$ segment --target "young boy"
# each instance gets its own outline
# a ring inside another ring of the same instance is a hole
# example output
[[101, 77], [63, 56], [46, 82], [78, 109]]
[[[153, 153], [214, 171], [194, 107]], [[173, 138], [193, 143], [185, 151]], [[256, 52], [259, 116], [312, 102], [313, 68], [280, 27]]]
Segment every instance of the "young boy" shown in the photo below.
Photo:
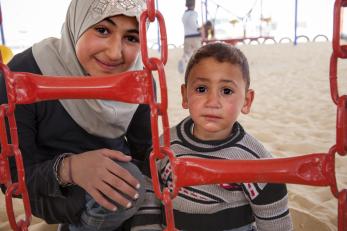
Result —
[[[183, 109], [189, 109], [190, 116], [186, 118], [175, 127], [171, 129], [171, 148], [175, 154], [176, 158], [185, 157], [190, 157], [212, 159], [252, 159], [271, 158], [271, 154], [253, 137], [246, 132], [237, 120], [240, 113], [249, 114], [254, 97], [254, 91], [249, 89], [250, 83], [249, 67], [246, 57], [238, 48], [222, 43], [213, 43], [201, 47], [191, 58], [187, 66], [185, 77], [185, 82], [181, 87]], [[200, 231], [214, 231], [218, 230], [237, 231], [249, 231], [253, 230], [270, 231], [286, 231], [293, 230], [292, 222], [287, 205], [287, 192], [285, 184], [249, 183], [228, 183], [230, 184], [194, 186], [182, 188], [177, 196], [173, 201], [175, 224], [179, 230]], [[164, 224], [164, 219], [157, 214], [162, 214], [160, 204], [154, 204], [152, 195], [148, 194], [140, 216], [135, 216], [138, 230], [155, 230], [153, 224], [149, 225], [148, 222], [154, 219], [162, 219], [160, 224]], [[166, 173], [171, 171], [168, 165], [168, 161], [164, 158], [159, 164], [162, 183], [166, 187], [172, 185], [172, 175]]]

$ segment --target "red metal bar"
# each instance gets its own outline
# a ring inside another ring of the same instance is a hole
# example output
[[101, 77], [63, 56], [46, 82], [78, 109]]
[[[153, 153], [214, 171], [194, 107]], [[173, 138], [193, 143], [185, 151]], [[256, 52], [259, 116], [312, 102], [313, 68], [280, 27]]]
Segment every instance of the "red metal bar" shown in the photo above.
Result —
[[[10, 72], [10, 83], [8, 83], [15, 93], [15, 104], [28, 104], [44, 100], [63, 99], [99, 99], [116, 100], [129, 103], [148, 103], [148, 79], [147, 72], [143, 71], [133, 71], [115, 76], [99, 77], [47, 77], [30, 73], [16, 72]], [[124, 89], [131, 89], [131, 91], [124, 91]]]
[[224, 183], [229, 182], [248, 182], [289, 183], [309, 185], [320, 186], [328, 186], [337, 182], [331, 182], [331, 175], [334, 175], [334, 162], [329, 155], [321, 153], [322, 154], [312, 154], [287, 158], [266, 159], [252, 160], [221, 160], [194, 158], [180, 158], [175, 160], [176, 170], [176, 186], [180, 187], [196, 185]]

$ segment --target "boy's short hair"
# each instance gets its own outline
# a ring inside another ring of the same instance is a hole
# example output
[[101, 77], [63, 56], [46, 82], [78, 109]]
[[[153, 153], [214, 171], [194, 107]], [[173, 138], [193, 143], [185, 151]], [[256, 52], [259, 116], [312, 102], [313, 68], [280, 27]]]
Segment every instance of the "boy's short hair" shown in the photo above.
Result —
[[250, 83], [250, 78], [249, 67], [247, 59], [241, 50], [236, 47], [226, 43], [220, 42], [216, 42], [214, 43], [210, 43], [201, 47], [193, 54], [188, 63], [185, 74], [185, 85], [188, 81], [188, 77], [190, 73], [192, 68], [202, 60], [206, 58], [213, 58], [219, 62], [227, 62], [234, 65], [239, 65], [243, 76], [243, 78], [246, 84], [246, 90], [248, 90]]

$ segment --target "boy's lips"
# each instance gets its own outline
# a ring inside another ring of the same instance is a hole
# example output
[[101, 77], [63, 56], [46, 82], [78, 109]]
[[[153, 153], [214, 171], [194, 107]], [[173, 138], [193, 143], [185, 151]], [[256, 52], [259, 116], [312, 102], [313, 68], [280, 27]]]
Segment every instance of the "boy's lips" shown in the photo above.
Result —
[[215, 115], [211, 115], [207, 114], [209, 115], [204, 115], [202, 116], [208, 119], [221, 119], [222, 117]]

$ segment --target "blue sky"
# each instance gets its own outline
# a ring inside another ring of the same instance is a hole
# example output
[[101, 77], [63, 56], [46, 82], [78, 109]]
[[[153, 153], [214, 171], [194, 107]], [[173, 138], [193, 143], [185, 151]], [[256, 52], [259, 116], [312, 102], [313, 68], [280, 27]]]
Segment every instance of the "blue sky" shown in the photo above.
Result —
[[[208, 0], [209, 19], [214, 19], [218, 24], [216, 28], [218, 32], [217, 36], [221, 38], [230, 37], [238, 37], [242, 36], [243, 26], [241, 19], [234, 27], [229, 23], [230, 20], [244, 17], [249, 10], [252, 9], [251, 17], [247, 20], [247, 36], [259, 36], [260, 15], [262, 11], [263, 17], [271, 17], [271, 23], [267, 26], [263, 22], [263, 33], [273, 36], [277, 38], [294, 36], [294, 0]], [[6, 41], [7, 45], [14, 47], [25, 47], [29, 46], [33, 43], [50, 36], [59, 37], [60, 33], [60, 29], [65, 17], [66, 10], [70, 0], [0, 0], [3, 14], [3, 26], [5, 31]], [[331, 38], [332, 30], [332, 26], [333, 0], [298, 0], [298, 17], [299, 23], [298, 34], [308, 35], [311, 38], [318, 34], [323, 34]], [[183, 29], [181, 21], [181, 16], [185, 9], [185, 0], [158, 0], [160, 10], [164, 17], [166, 25], [169, 43], [179, 45], [183, 43]], [[148, 40], [156, 43], [157, 33], [156, 25], [152, 24], [148, 33]], [[205, 1], [196, 0], [196, 9], [200, 15], [200, 24], [204, 16], [205, 8], [200, 3]]]

